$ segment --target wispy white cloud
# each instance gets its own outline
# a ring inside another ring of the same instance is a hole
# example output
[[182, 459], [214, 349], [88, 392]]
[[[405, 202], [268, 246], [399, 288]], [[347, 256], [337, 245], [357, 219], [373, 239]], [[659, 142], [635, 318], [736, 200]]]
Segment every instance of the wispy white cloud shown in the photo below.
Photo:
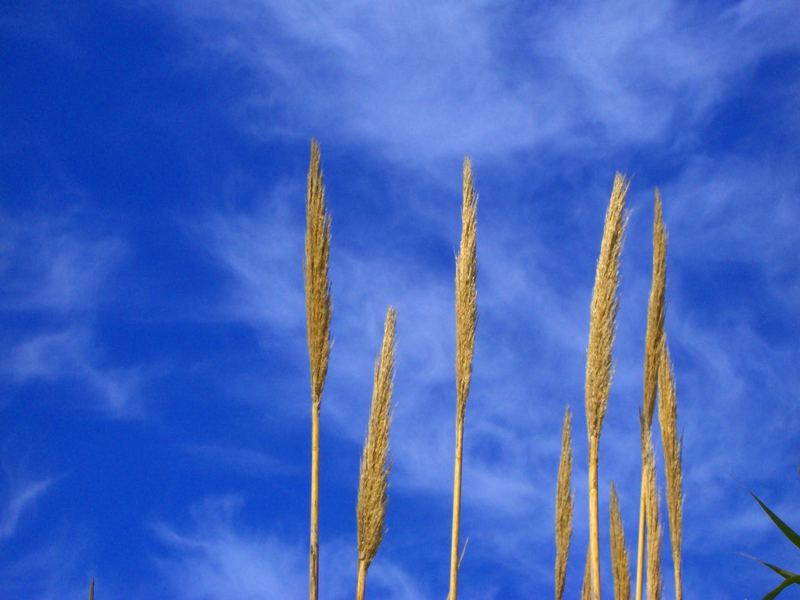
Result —
[[0, 512], [0, 541], [10, 538], [14, 535], [24, 514], [33, 508], [35, 504], [53, 484], [54, 478], [46, 478], [36, 480], [16, 481], [11, 483], [5, 495], [4, 503]]
[[5, 336], [1, 374], [17, 384], [35, 381], [77, 381], [87, 386], [98, 400], [98, 404], [111, 415], [129, 417], [141, 414], [137, 396], [145, 373], [139, 366], [117, 367], [109, 365], [96, 331], [96, 312], [114, 300], [117, 290], [109, 282], [128, 254], [128, 247], [119, 236], [98, 233], [81, 221], [81, 210], [75, 209], [59, 214], [51, 213], [4, 215], [0, 227], [0, 276], [4, 283], [0, 299], [0, 309], [8, 316], [33, 318], [37, 324], [19, 332], [13, 327]]
[[210, 444], [188, 444], [182, 448], [190, 455], [204, 462], [207, 466], [222, 468], [229, 472], [233, 471], [242, 476], [260, 478], [271, 478], [277, 475], [291, 475], [297, 472], [296, 465], [287, 463], [279, 458], [267, 453], [241, 447]]
[[211, 502], [195, 509], [196, 530], [182, 535], [163, 523], [155, 526], [154, 530], [167, 549], [167, 555], [157, 558], [160, 570], [179, 598], [218, 600], [232, 596], [250, 599], [280, 597], [301, 597], [306, 586], [305, 567], [300, 545], [285, 544], [273, 537], [261, 537], [251, 532], [238, 532], [234, 530], [232, 520], [242, 503], [238, 498], [230, 497]]
[[0, 303], [0, 309], [17, 311], [50, 311], [59, 315], [67, 315], [90, 311], [109, 298], [108, 277], [124, 258], [128, 250], [120, 238], [112, 236], [91, 236], [82, 231], [79, 219], [73, 218], [68, 214], [63, 215], [15, 217], [2, 215], [0, 230], [0, 275], [4, 282]]
[[88, 330], [77, 328], [43, 332], [22, 339], [7, 352], [5, 363], [2, 370], [18, 384], [34, 381], [58, 381], [71, 380], [81, 382], [90, 388], [98, 400], [99, 405], [111, 415], [119, 417], [131, 417], [140, 414], [139, 388], [145, 373], [138, 367], [115, 368], [106, 365], [102, 358], [102, 352]]
[[11, 597], [30, 597], [39, 600], [60, 600], [64, 598], [78, 598], [85, 597], [88, 589], [88, 577], [83, 569], [82, 558], [88, 552], [88, 546], [82, 536], [73, 534], [68, 539], [58, 533], [58, 539], [48, 540], [33, 550], [24, 552], [0, 566], [0, 578], [3, 582], [3, 592]]
[[[304, 538], [289, 541], [283, 536], [260, 531], [258, 527], [241, 525], [245, 505], [242, 496], [231, 495], [222, 497], [210, 498], [192, 507], [191, 527], [179, 529], [163, 522], [153, 525], [153, 530], [162, 545], [162, 550], [153, 557], [164, 579], [178, 598], [202, 600], [223, 600], [233, 596], [247, 600], [301, 597], [307, 590], [307, 558]], [[329, 540], [322, 543], [320, 554], [326, 558], [321, 563], [321, 581], [320, 598], [335, 599], [350, 597], [354, 591], [356, 558], [355, 545]], [[389, 560], [380, 560], [370, 571], [369, 585], [376, 595], [393, 600], [417, 600], [428, 597], [410, 574]]]
[[502, 158], [516, 150], [552, 152], [576, 147], [589, 150], [643, 142], [686, 144], [693, 124], [766, 56], [798, 45], [791, 1], [771, 3], [769, 10], [744, 1], [726, 10], [697, 5], [691, 8], [676, 2], [572, 2], [565, 5], [541, 5], [440, 2], [420, 6], [407, 3], [382, 5], [360, 2], [300, 2], [244, 1], [219, 4], [198, 0], [174, 5], [175, 11], [214, 55], [248, 68], [253, 78], [237, 109], [242, 126], [261, 136], [295, 136], [306, 131], [323, 131], [370, 145], [406, 162], [424, 162], [471, 151], [484, 158]]

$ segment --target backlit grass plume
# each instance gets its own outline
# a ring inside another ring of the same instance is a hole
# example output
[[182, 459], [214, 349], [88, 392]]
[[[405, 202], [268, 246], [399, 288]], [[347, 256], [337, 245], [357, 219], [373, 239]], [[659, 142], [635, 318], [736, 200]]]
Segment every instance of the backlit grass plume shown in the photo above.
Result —
[[94, 600], [94, 592], [95, 582], [94, 578], [92, 578], [89, 585], [88, 600]]
[[598, 519], [598, 456], [600, 435], [607, 406], [612, 376], [612, 349], [615, 333], [615, 323], [618, 306], [617, 292], [619, 277], [619, 262], [623, 241], [626, 220], [624, 208], [629, 184], [621, 174], [616, 173], [610, 201], [606, 215], [591, 304], [589, 338], [587, 352], [585, 402], [589, 448], [589, 473], [588, 478], [589, 498], [590, 564], [593, 598], [600, 598], [599, 530]]
[[[645, 495], [645, 501], [647, 536], [647, 600], [662, 600], [661, 550], [662, 528], [659, 511], [659, 494], [656, 484], [655, 459], [651, 442], [648, 446], [649, 437], [642, 442], [646, 444], [645, 479], [646, 484]], [[642, 415], [642, 420], [646, 417]]]
[[573, 523], [573, 511], [574, 499], [571, 487], [572, 461], [571, 436], [571, 426], [572, 416], [568, 406], [563, 421], [561, 452], [558, 473], [556, 497], [555, 536], [556, 548], [555, 573], [555, 600], [562, 600], [565, 586], [568, 559]]
[[357, 600], [363, 600], [364, 596], [367, 571], [381, 543], [385, 529], [385, 520], [388, 498], [388, 479], [390, 467], [388, 463], [389, 433], [391, 421], [391, 403], [395, 357], [395, 343], [394, 339], [396, 312], [390, 306], [386, 316], [382, 346], [375, 365], [373, 391], [370, 418], [361, 464], [357, 511], [358, 567]]
[[681, 554], [682, 534], [683, 484], [682, 469], [682, 452], [681, 443], [677, 431], [677, 398], [673, 371], [666, 340], [666, 336], [662, 336], [662, 344], [660, 354], [658, 379], [659, 395], [659, 419], [665, 464], [667, 504], [674, 572], [675, 594], [676, 600], [682, 600]]
[[642, 441], [642, 476], [641, 480], [637, 559], [636, 600], [641, 600], [645, 535], [645, 488], [644, 465], [646, 459], [645, 436], [650, 440], [653, 416], [655, 407], [657, 383], [659, 371], [659, 356], [664, 328], [665, 306], [667, 236], [663, 221], [660, 192], [656, 188], [653, 227], [653, 256], [651, 290], [648, 304], [647, 325], [645, 343], [643, 398]]
[[460, 527], [461, 487], [464, 421], [471, 380], [477, 318], [477, 289], [476, 285], [477, 271], [477, 195], [474, 190], [471, 163], [467, 156], [463, 165], [463, 184], [462, 227], [460, 247], [456, 262], [455, 293], [456, 333], [456, 437], [454, 471], [449, 600], [456, 600], [457, 595], [459, 535]]
[[610, 536], [612, 567], [615, 595], [615, 600], [630, 600], [630, 561], [628, 549], [626, 545], [623, 525], [616, 486], [612, 483], [610, 498]]
[[312, 140], [306, 206], [306, 228], [304, 273], [307, 322], [307, 336], [311, 377], [312, 423], [311, 491], [309, 582], [309, 600], [318, 600], [318, 559], [319, 503], [319, 417], [322, 393], [327, 373], [330, 350], [330, 324], [332, 311], [328, 275], [331, 228], [331, 220], [325, 209], [323, 174], [321, 170], [319, 146], [316, 140]]

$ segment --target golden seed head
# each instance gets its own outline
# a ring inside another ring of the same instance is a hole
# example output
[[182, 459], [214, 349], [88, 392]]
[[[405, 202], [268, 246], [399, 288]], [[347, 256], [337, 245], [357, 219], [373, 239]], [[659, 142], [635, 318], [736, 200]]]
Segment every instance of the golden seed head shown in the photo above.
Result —
[[330, 350], [330, 325], [332, 310], [328, 275], [331, 232], [331, 220], [326, 211], [325, 205], [323, 176], [320, 164], [320, 153], [317, 141], [312, 139], [311, 146], [311, 157], [309, 166], [306, 211], [307, 222], [306, 229], [304, 271], [308, 346], [311, 376], [312, 398], [315, 407], [319, 408], [328, 366]]
[[590, 313], [590, 328], [587, 355], [585, 395], [587, 426], [590, 443], [598, 444], [603, 420], [606, 412], [612, 376], [612, 350], [615, 333], [615, 322], [618, 306], [617, 292], [619, 277], [619, 263], [626, 222], [626, 217], [624, 209], [629, 183], [621, 174], [616, 173], [610, 201], [606, 215], [600, 254], [598, 259]]
[[659, 354], [664, 327], [665, 313], [666, 267], [667, 237], [662, 215], [662, 206], [660, 192], [656, 188], [653, 230], [653, 260], [651, 288], [648, 306], [647, 326], [645, 344], [644, 383], [644, 411], [647, 427], [651, 425], [654, 412], [659, 364]]
[[367, 566], [371, 563], [381, 543], [385, 530], [385, 518], [388, 501], [388, 479], [390, 468], [388, 456], [389, 448], [389, 433], [391, 422], [391, 402], [395, 361], [395, 329], [396, 311], [390, 306], [386, 316], [382, 346], [375, 365], [373, 390], [370, 419], [361, 462], [359, 489], [357, 505], [357, 531], [359, 560], [364, 561]]
[[456, 373], [457, 398], [457, 419], [463, 421], [471, 380], [477, 318], [477, 195], [474, 190], [471, 163], [468, 157], [464, 160], [463, 177], [462, 231], [459, 251], [456, 262], [455, 294], [456, 298]]
[[555, 580], [556, 600], [561, 600], [564, 591], [570, 543], [572, 533], [574, 496], [571, 486], [572, 460], [571, 437], [571, 425], [572, 417], [571, 412], [567, 406], [563, 423], [561, 452], [558, 473], [556, 497], [556, 547]]

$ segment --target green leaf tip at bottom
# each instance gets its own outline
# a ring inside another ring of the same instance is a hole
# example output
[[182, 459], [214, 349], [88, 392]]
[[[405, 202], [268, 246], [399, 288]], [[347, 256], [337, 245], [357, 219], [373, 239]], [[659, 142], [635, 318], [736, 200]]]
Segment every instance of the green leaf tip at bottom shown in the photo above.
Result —
[[752, 492], [750, 492], [753, 497], [769, 517], [789, 540], [800, 549], [800, 536], [794, 531], [772, 511]]
[[763, 600], [772, 600], [775, 598], [783, 591], [791, 585], [796, 584], [800, 584], [800, 574], [792, 577], [785, 579], [780, 585], [764, 596]]
[[800, 574], [795, 573], [782, 568], [753, 556], [745, 553], [740, 553], [745, 557], [759, 563], [773, 571], [782, 577], [787, 578], [795, 577], [796, 576], [800, 576]]

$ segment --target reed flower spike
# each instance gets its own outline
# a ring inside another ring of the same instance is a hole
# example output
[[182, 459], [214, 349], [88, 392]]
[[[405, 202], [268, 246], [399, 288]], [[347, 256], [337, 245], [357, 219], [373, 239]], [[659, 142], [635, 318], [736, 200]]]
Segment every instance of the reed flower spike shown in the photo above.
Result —
[[332, 310], [328, 276], [331, 230], [331, 220], [325, 209], [323, 174], [321, 170], [319, 145], [316, 140], [312, 140], [306, 206], [306, 227], [304, 273], [307, 320], [307, 333], [311, 380], [312, 421], [311, 493], [309, 568], [309, 600], [318, 600], [319, 464], [319, 418], [322, 393], [327, 373], [330, 350], [330, 325]]
[[462, 229], [460, 247], [456, 262], [455, 292], [456, 322], [456, 440], [454, 470], [453, 499], [449, 600], [456, 600], [459, 559], [458, 553], [459, 544], [464, 421], [471, 380], [477, 318], [477, 289], [476, 285], [477, 271], [477, 195], [474, 190], [471, 163], [469, 158], [465, 158], [463, 169]]
[[385, 531], [385, 521], [388, 499], [388, 480], [390, 468], [388, 460], [389, 444], [389, 433], [391, 421], [391, 403], [395, 357], [395, 329], [396, 311], [390, 307], [386, 316], [382, 346], [375, 365], [373, 392], [369, 424], [361, 463], [359, 489], [356, 513], [357, 519], [358, 557], [359, 561], [356, 599], [360, 600], [364, 598], [367, 571], [377, 552]]
[[667, 234], [663, 221], [661, 196], [657, 188], [655, 194], [653, 232], [653, 256], [651, 289], [649, 298], [645, 344], [643, 398], [643, 417], [641, 421], [642, 433], [642, 476], [641, 480], [637, 559], [636, 600], [641, 600], [642, 595], [645, 537], [645, 485], [644, 466], [646, 459], [646, 448], [651, 439], [651, 429], [656, 400], [656, 394], [659, 369], [659, 357], [664, 329], [665, 309]]
[[562, 600], [565, 586], [568, 559], [573, 523], [574, 494], [571, 488], [572, 460], [571, 437], [571, 425], [572, 417], [571, 412], [567, 406], [564, 418], [562, 433], [562, 442], [557, 484], [556, 499], [555, 535], [556, 547], [555, 578], [555, 600]]
[[600, 599], [599, 531], [598, 516], [598, 458], [600, 434], [607, 407], [612, 375], [612, 349], [615, 333], [615, 325], [618, 303], [619, 262], [623, 241], [626, 219], [624, 208], [629, 184], [621, 174], [616, 173], [610, 201], [606, 215], [591, 304], [589, 337], [587, 352], [585, 395], [585, 403], [589, 449], [589, 473], [588, 477], [589, 497], [590, 567], [593, 599]]

